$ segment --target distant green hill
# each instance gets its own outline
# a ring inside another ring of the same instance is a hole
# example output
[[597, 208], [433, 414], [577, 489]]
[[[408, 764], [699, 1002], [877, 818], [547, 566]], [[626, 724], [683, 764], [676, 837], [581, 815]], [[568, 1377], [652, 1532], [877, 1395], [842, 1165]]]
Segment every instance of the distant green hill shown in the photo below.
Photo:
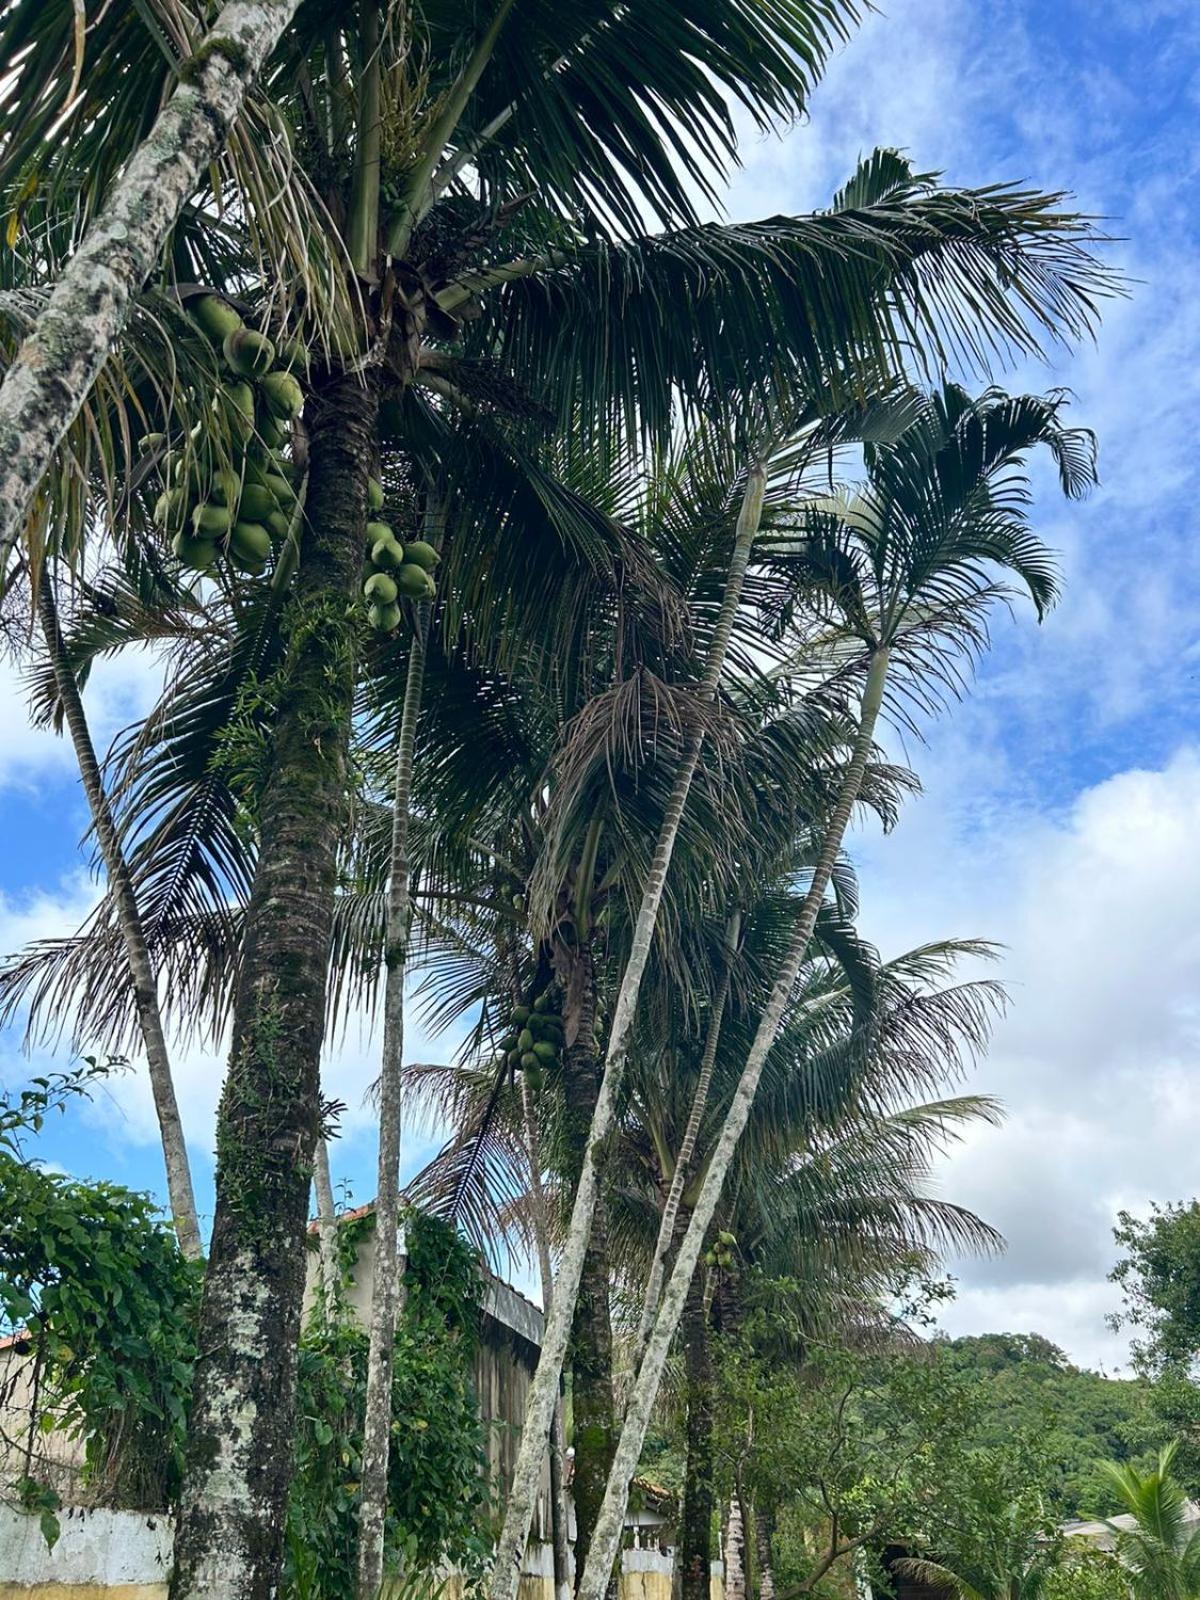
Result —
[[1055, 1511], [1062, 1518], [1106, 1516], [1120, 1509], [1094, 1464], [1102, 1459], [1149, 1464], [1148, 1441], [1153, 1424], [1147, 1410], [1145, 1385], [1137, 1379], [1113, 1379], [1071, 1365], [1063, 1351], [1041, 1336], [1002, 1333], [939, 1341], [955, 1365], [985, 1386], [988, 1421], [979, 1443], [999, 1445], [1019, 1431], [1036, 1437], [1044, 1445], [1056, 1469], [1049, 1486]]

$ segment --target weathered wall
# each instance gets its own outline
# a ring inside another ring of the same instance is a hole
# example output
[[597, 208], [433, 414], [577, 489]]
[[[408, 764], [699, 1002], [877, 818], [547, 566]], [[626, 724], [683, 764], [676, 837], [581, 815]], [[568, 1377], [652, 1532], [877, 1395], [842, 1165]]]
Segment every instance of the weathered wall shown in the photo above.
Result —
[[[173, 1531], [169, 1519], [128, 1512], [72, 1508], [61, 1515], [62, 1533], [53, 1550], [48, 1550], [37, 1519], [0, 1504], [0, 1600], [166, 1600]], [[656, 1550], [626, 1550], [623, 1557], [619, 1600], [671, 1600], [671, 1558]], [[518, 1600], [554, 1600], [552, 1552], [546, 1543], [531, 1547]], [[451, 1576], [442, 1592], [442, 1600], [462, 1600], [462, 1582]], [[711, 1600], [723, 1600], [723, 1585], [717, 1568], [712, 1579]]]
[[52, 1551], [48, 1549], [36, 1517], [24, 1515], [0, 1503], [0, 1600], [164, 1600], [171, 1557], [172, 1531], [169, 1519], [100, 1509], [69, 1508], [60, 1514], [61, 1534]]

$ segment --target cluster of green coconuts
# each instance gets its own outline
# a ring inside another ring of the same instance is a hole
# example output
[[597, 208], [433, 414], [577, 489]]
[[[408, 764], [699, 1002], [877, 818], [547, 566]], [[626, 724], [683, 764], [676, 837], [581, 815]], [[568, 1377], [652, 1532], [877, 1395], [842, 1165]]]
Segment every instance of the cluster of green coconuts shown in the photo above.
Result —
[[730, 1272], [734, 1266], [734, 1249], [736, 1245], [736, 1236], [729, 1232], [721, 1231], [717, 1235], [713, 1245], [704, 1255], [704, 1262], [708, 1267]]
[[563, 1020], [556, 1009], [552, 991], [546, 988], [533, 1000], [532, 1005], [517, 1005], [510, 1014], [510, 1032], [501, 1039], [499, 1048], [510, 1071], [520, 1066], [534, 1086], [539, 1083], [542, 1071], [557, 1062], [564, 1040]]
[[[164, 485], [154, 511], [155, 522], [172, 537], [172, 550], [184, 566], [204, 573], [212, 570], [220, 554], [246, 575], [258, 576], [265, 570], [274, 545], [287, 537], [296, 501], [292, 464], [282, 452], [291, 435], [291, 424], [303, 408], [304, 393], [292, 367], [303, 367], [306, 353], [299, 341], [275, 341], [245, 325], [235, 307], [214, 292], [190, 300], [187, 307], [190, 317], [213, 344], [219, 345], [229, 374], [212, 400], [213, 413], [223, 413], [234, 448], [219, 458], [206, 442], [204, 421], [197, 423], [189, 436], [190, 448], [166, 449], [159, 469]], [[144, 449], [163, 448], [169, 444], [164, 434], [150, 434], [143, 442]]]
[[383, 487], [375, 478], [368, 479], [368, 506], [372, 519], [367, 522], [368, 574], [364, 586], [370, 624], [379, 632], [391, 633], [401, 621], [400, 597], [416, 600], [432, 599], [437, 593], [432, 574], [440, 558], [438, 551], [423, 539], [401, 544], [387, 523], [377, 519], [383, 510], [385, 498]]

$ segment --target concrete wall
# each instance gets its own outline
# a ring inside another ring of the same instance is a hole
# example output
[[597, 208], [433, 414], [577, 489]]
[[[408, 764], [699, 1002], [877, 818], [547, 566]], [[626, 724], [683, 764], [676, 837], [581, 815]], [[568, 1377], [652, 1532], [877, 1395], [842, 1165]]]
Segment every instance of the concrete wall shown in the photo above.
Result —
[[60, 1514], [61, 1534], [52, 1551], [48, 1549], [37, 1519], [0, 1504], [0, 1600], [165, 1600], [171, 1556], [172, 1532], [169, 1519], [100, 1509], [69, 1508]]
[[[61, 1513], [62, 1534], [52, 1551], [47, 1548], [37, 1519], [0, 1504], [0, 1600], [166, 1600], [173, 1533], [169, 1519], [130, 1512], [72, 1508]], [[623, 1555], [620, 1600], [671, 1600], [672, 1558], [656, 1550], [626, 1550]], [[552, 1550], [542, 1543], [530, 1548], [518, 1600], [554, 1600]], [[462, 1581], [455, 1575], [448, 1575], [440, 1600], [462, 1600]], [[724, 1600], [719, 1566], [714, 1566], [710, 1600]]]

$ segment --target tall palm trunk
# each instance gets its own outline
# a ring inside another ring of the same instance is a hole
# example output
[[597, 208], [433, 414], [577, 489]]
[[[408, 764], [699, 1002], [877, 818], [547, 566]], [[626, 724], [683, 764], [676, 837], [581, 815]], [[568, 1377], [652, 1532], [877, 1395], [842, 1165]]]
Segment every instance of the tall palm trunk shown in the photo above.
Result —
[[754, 1511], [753, 1522], [759, 1581], [758, 1586], [759, 1600], [775, 1600], [776, 1590], [774, 1574], [772, 1547], [772, 1519], [766, 1511]]
[[157, 266], [168, 234], [238, 114], [247, 91], [296, 10], [297, 0], [234, 0], [220, 11], [178, 83], [61, 275], [46, 306], [0, 385], [0, 593], [4, 589], [9, 559], [35, 491], [129, 317], [134, 297]]
[[725, 1600], [746, 1600], [745, 1527], [740, 1498], [736, 1490], [730, 1499], [725, 1520], [724, 1549], [724, 1586]]
[[[538, 1257], [544, 1311], [548, 1309], [553, 1295], [553, 1270], [549, 1239], [549, 1224], [542, 1178], [542, 1166], [535, 1108], [526, 1073], [520, 1075], [520, 1090], [526, 1147], [529, 1163], [534, 1236]], [[555, 1600], [571, 1600], [571, 1566], [569, 1522], [563, 1474], [565, 1451], [562, 1398], [555, 1407], [550, 1440], [551, 1522], [554, 1570]], [[514, 1003], [520, 1003], [519, 991], [514, 997]]]
[[116, 917], [128, 961], [139, 1028], [146, 1053], [149, 1080], [160, 1131], [170, 1208], [181, 1251], [192, 1260], [203, 1254], [188, 1158], [159, 1003], [158, 989], [131, 876], [94, 749], [78, 684], [69, 662], [57, 612], [49, 565], [42, 570], [38, 587], [38, 611], [59, 698], [72, 742], [105, 868]]
[[330, 1167], [327, 1140], [319, 1137], [314, 1150], [313, 1167], [313, 1187], [316, 1204], [320, 1268], [324, 1314], [327, 1319], [332, 1315], [336, 1300], [339, 1280], [337, 1222]]
[[[590, 1235], [586, 1247], [571, 1331], [571, 1382], [574, 1455], [572, 1489], [576, 1525], [575, 1548], [575, 1577], [581, 1576], [616, 1444], [613, 1378], [613, 1338], [609, 1295], [610, 1269], [604, 1176], [601, 1172]], [[570, 1146], [582, 1154], [595, 1110], [601, 1069], [593, 1037], [597, 1003], [594, 957], [586, 941], [563, 958], [568, 967], [564, 1019], [571, 1042], [564, 1053], [563, 1072]]]
[[375, 1208], [376, 1233], [364, 1426], [356, 1590], [359, 1600], [375, 1600], [382, 1582], [386, 1517], [393, 1367], [399, 1279], [398, 1260], [399, 1170], [401, 1129], [405, 982], [411, 918], [409, 832], [415, 738], [423, 688], [430, 606], [423, 601], [411, 646], [396, 752], [387, 928], [383, 1055], [379, 1099], [378, 1175]]
[[643, 1302], [634, 1363], [635, 1368], [650, 1335], [658, 1307], [668, 1254], [675, 1237], [676, 1221], [709, 1096], [722, 1022], [730, 985], [730, 965], [740, 932], [741, 915], [735, 912], [727, 922], [725, 963], [717, 990], [713, 998], [693, 1101], [677, 1157], [660, 1223]]
[[695, 1274], [689, 1287], [682, 1323], [684, 1351], [686, 1422], [686, 1461], [679, 1549], [682, 1600], [709, 1600], [712, 1556], [712, 1524], [715, 1507], [713, 1467], [714, 1382], [708, 1332], [708, 1316], [701, 1273]]
[[816, 925], [818, 914], [854, 807], [859, 796], [883, 699], [889, 656], [886, 646], [872, 652], [860, 710], [859, 726], [837, 798], [824, 832], [810, 887], [802, 903], [791, 942], [765, 1008], [710, 1163], [682, 1245], [676, 1259], [631, 1396], [589, 1562], [578, 1592], [583, 1600], [598, 1600], [605, 1587], [606, 1566], [618, 1548], [630, 1483], [635, 1472], [662, 1374], [708, 1228], [712, 1221], [733, 1155], [747, 1120], [765, 1063], [777, 1036]]
[[260, 805], [259, 853], [246, 918], [229, 1069], [219, 1111], [216, 1215], [202, 1303], [187, 1453], [170, 1592], [173, 1600], [274, 1600], [279, 1580], [295, 1424], [296, 1357], [304, 1280], [307, 1201], [320, 1118], [319, 1064], [325, 1027], [326, 983], [339, 852], [348, 805], [348, 744], [353, 700], [355, 616], [367, 509], [367, 465], [374, 459], [378, 404], [377, 368], [362, 375], [331, 374], [315, 384], [306, 411], [310, 442], [308, 492], [298, 572], [281, 620], [284, 650], [275, 692], [272, 749]]
[[[516, 1600], [544, 1452], [570, 1334], [598, 1189], [597, 1160], [599, 1149], [612, 1127], [620, 1085], [631, 1040], [641, 982], [648, 960], [668, 869], [704, 736], [699, 720], [689, 736], [667, 804], [647, 879], [615, 1008], [602, 1079], [582, 1161], [581, 1173], [535, 1377], [528, 1396], [524, 1427], [492, 1575], [491, 1600]], [[722, 605], [699, 692], [703, 703], [714, 700], [723, 670], [752, 544], [761, 520], [766, 481], [765, 463], [758, 459], [751, 464], [739, 514]], [[615, 1559], [615, 1544], [607, 1559], [610, 1573]]]

